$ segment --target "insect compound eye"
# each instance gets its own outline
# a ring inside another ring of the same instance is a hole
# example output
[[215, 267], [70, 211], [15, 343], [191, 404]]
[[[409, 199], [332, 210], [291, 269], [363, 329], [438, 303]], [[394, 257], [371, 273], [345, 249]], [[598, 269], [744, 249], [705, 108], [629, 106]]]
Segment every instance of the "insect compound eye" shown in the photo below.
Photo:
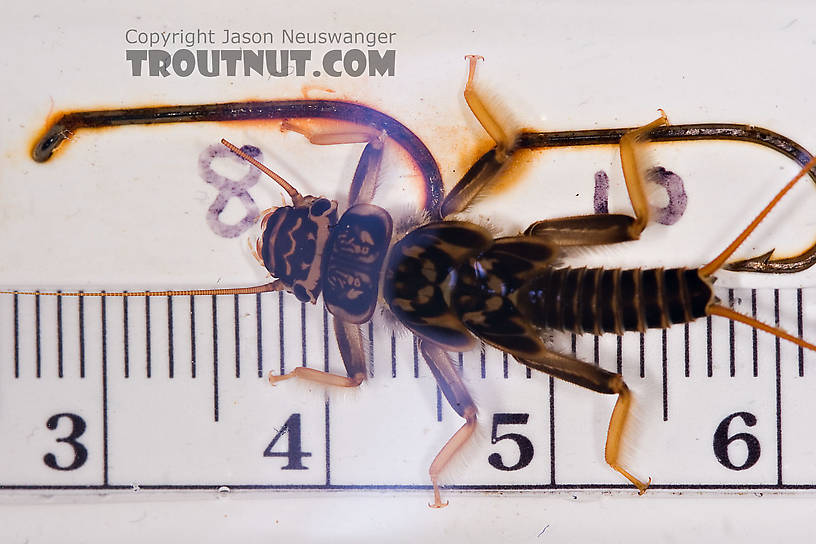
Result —
[[300, 284], [296, 284], [293, 288], [293, 293], [299, 301], [304, 302], [308, 302], [312, 299], [304, 287]]
[[320, 216], [330, 209], [331, 203], [328, 199], [324, 198], [320, 198], [311, 204], [310, 211], [311, 216]]

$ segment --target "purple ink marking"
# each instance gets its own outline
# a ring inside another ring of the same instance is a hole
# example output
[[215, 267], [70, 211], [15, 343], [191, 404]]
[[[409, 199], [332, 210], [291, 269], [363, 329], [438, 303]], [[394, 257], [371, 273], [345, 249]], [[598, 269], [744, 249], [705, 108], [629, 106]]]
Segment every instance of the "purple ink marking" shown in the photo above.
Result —
[[687, 204], [687, 197], [684, 187], [683, 180], [676, 174], [661, 167], [655, 167], [647, 170], [646, 177], [648, 181], [658, 184], [666, 189], [668, 196], [668, 202], [667, 206], [655, 209], [655, 220], [659, 223], [665, 225], [671, 225], [677, 222], [685, 212]]
[[[646, 180], [664, 187], [668, 195], [668, 206], [654, 209], [656, 222], [665, 225], [671, 225], [677, 222], [685, 212], [687, 204], [687, 196], [685, 192], [683, 180], [676, 174], [661, 167], [655, 167], [648, 170], [646, 174]], [[608, 214], [609, 178], [605, 171], [599, 170], [595, 175], [594, 204], [594, 214]]]
[[595, 181], [594, 188], [594, 214], [608, 214], [608, 204], [609, 182], [609, 178], [605, 171], [599, 170], [594, 177]]
[[[211, 167], [212, 162], [219, 158], [232, 158], [243, 163], [242, 159], [219, 143], [210, 146], [203, 151], [199, 157], [199, 173], [203, 180], [217, 188], [220, 192], [208, 209], [206, 219], [209, 226], [214, 233], [225, 238], [234, 238], [239, 236], [253, 225], [259, 214], [259, 208], [247, 190], [256, 184], [260, 178], [260, 171], [252, 167], [240, 180], [234, 180], [221, 175], [214, 171]], [[221, 221], [220, 216], [228, 204], [229, 200], [237, 197], [246, 210], [245, 216], [237, 223], [230, 225]], [[243, 152], [260, 161], [262, 160], [262, 152], [257, 147], [247, 145], [240, 147]]]

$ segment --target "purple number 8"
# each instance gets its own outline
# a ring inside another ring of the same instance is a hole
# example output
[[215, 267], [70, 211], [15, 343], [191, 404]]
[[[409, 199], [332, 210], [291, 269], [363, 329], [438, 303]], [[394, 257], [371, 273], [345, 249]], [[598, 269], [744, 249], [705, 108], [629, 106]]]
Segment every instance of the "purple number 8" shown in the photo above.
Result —
[[[254, 224], [260, 212], [258, 206], [247, 190], [258, 182], [260, 175], [260, 171], [251, 167], [241, 179], [235, 180], [217, 173], [211, 167], [212, 162], [219, 158], [233, 158], [243, 164], [247, 163], [219, 143], [210, 146], [203, 151], [199, 157], [199, 173], [204, 181], [216, 187], [220, 191], [208, 209], [206, 219], [209, 226], [214, 233], [225, 238], [234, 238], [239, 236]], [[246, 210], [245, 216], [235, 224], [228, 224], [223, 222], [220, 217], [230, 199], [237, 197]], [[259, 161], [262, 160], [262, 152], [256, 146], [244, 145], [241, 150]]]

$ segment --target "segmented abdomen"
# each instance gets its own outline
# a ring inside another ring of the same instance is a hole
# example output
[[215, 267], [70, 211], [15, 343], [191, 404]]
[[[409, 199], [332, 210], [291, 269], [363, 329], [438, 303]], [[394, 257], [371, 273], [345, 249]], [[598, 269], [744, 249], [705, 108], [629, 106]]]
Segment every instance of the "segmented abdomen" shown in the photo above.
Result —
[[673, 324], [688, 322], [706, 315], [705, 308], [714, 296], [709, 284], [700, 277], [696, 269], [617, 269], [551, 268], [529, 280], [519, 292], [519, 309], [538, 327], [581, 333], [601, 334], [607, 332], [621, 334], [626, 331], [644, 331], [649, 328], [666, 328]]

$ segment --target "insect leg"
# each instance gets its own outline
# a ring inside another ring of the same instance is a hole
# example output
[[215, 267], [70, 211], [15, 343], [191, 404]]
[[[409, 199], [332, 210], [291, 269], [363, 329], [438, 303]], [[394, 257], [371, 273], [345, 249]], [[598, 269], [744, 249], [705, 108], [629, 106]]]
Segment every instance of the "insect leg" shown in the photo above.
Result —
[[632, 205], [635, 213], [635, 218], [622, 214], [603, 214], [567, 217], [535, 222], [526, 229], [525, 234], [546, 237], [560, 246], [595, 245], [614, 243], [638, 239], [649, 220], [649, 205], [645, 195], [643, 180], [637, 158], [642, 143], [655, 128], [667, 124], [667, 119], [664, 112], [661, 117], [651, 123], [626, 133], [620, 138], [620, 149], [623, 172]]
[[429, 469], [429, 473], [434, 491], [434, 503], [428, 506], [436, 508], [447, 506], [448, 502], [442, 503], [438, 485], [438, 478], [441, 473], [455, 455], [470, 438], [476, 427], [476, 407], [461, 378], [451, 361], [446, 351], [436, 344], [426, 340], [419, 340], [419, 345], [421, 352], [445, 397], [456, 413], [465, 419], [463, 426], [452, 436], [435, 457]]
[[661, 117], [650, 123], [624, 134], [620, 141], [620, 151], [623, 173], [629, 195], [635, 214], [635, 220], [628, 230], [631, 239], [638, 239], [640, 234], [648, 223], [649, 217], [649, 204], [644, 191], [644, 184], [638, 159], [638, 155], [645, 139], [647, 139], [651, 131], [660, 126], [669, 124], [665, 112], [661, 111]]
[[382, 161], [385, 137], [385, 133], [381, 132], [376, 138], [368, 142], [363, 151], [354, 175], [351, 186], [349, 190], [349, 206], [362, 203], [370, 203], [373, 199], [376, 191], [380, 168]]
[[299, 122], [294, 120], [286, 119], [281, 124], [281, 131], [285, 132], [290, 131], [301, 134], [314, 145], [330, 145], [360, 143], [366, 143], [378, 137], [384, 131], [368, 126], [352, 125], [348, 122], [342, 121], [320, 120], [322, 128], [315, 128], [314, 123], [308, 122]]
[[593, 365], [553, 351], [545, 350], [534, 360], [516, 357], [524, 365], [585, 388], [604, 394], [617, 394], [618, 398], [612, 413], [610, 420], [605, 451], [606, 462], [615, 470], [625, 477], [638, 488], [639, 494], [643, 494], [651, 483], [651, 479], [645, 483], [633, 476], [619, 464], [620, 442], [631, 404], [631, 393], [621, 375], [609, 372]]
[[312, 129], [304, 123], [298, 123], [287, 120], [282, 123], [281, 129], [285, 131], [292, 131], [300, 133], [315, 145], [329, 145], [359, 143], [366, 143], [357, 168], [355, 172], [349, 192], [349, 206], [361, 203], [369, 203], [373, 200], [382, 159], [386, 135], [384, 130], [377, 130], [370, 127], [355, 126], [353, 130], [347, 128], [349, 123], [337, 123], [321, 130]]
[[342, 376], [305, 367], [297, 367], [292, 371], [286, 374], [278, 376], [269, 374], [269, 382], [274, 385], [278, 382], [295, 377], [325, 385], [345, 387], [357, 387], [366, 379], [365, 355], [362, 334], [359, 326], [345, 322], [335, 317], [334, 322], [335, 334], [342, 359], [347, 371], [348, 377]]
[[635, 222], [633, 217], [623, 214], [597, 214], [567, 217], [538, 221], [530, 225], [525, 231], [524, 235], [544, 237], [560, 247], [575, 246], [601, 245], [633, 240], [630, 230]]
[[464, 97], [469, 107], [474, 115], [485, 130], [497, 144], [499, 159], [506, 153], [512, 142], [495, 118], [487, 108], [473, 85], [475, 78], [476, 67], [479, 60], [485, 60], [480, 55], [466, 55], [466, 59], [469, 63], [468, 77], [464, 91]]
[[505, 165], [516, 149], [515, 144], [515, 134], [508, 136], [501, 126], [485, 105], [475, 88], [474, 84], [476, 67], [479, 60], [484, 60], [478, 55], [466, 55], [469, 65], [468, 77], [464, 92], [464, 97], [471, 111], [485, 130], [496, 143], [496, 147], [481, 157], [466, 173], [450, 192], [443, 202], [441, 209], [442, 217], [463, 211], [491, 180], [495, 178], [501, 168]]

